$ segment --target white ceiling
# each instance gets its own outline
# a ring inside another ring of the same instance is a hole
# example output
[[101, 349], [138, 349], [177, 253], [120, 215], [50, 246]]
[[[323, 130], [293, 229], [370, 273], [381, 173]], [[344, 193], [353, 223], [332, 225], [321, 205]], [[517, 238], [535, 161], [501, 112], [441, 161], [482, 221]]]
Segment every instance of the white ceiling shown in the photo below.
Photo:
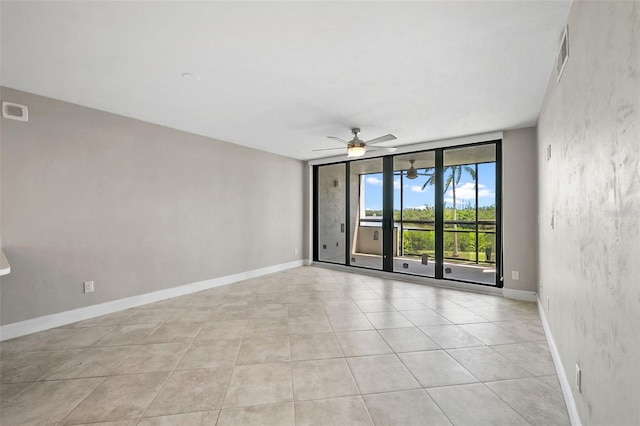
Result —
[[[340, 151], [311, 152], [316, 149], [342, 146], [326, 138], [327, 134], [350, 139], [350, 127], [362, 127], [361, 138], [367, 140], [392, 132], [399, 138], [382, 146], [400, 145], [535, 125], [571, 1], [478, 1], [378, 2], [204, 2], [128, 1], [113, 2], [1, 1], [1, 85], [304, 160], [338, 154]], [[200, 80], [183, 78], [185, 72], [196, 74]]]

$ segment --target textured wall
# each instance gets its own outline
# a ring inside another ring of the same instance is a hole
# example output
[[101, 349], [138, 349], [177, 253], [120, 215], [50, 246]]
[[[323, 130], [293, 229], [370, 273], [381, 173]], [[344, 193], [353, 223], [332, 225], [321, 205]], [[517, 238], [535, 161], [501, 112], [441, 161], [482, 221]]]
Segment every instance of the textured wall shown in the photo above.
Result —
[[[356, 243], [356, 253], [383, 255], [383, 232], [382, 227], [363, 226], [358, 228], [358, 235]], [[399, 255], [398, 246], [398, 241], [399, 227], [394, 227], [392, 234], [393, 236], [393, 250], [394, 256]], [[378, 240], [375, 239], [375, 232], [378, 232]], [[380, 262], [380, 267], [382, 267], [382, 259]]]
[[[345, 233], [341, 231], [341, 226], [344, 222], [346, 213], [345, 204], [346, 191], [345, 168], [345, 164], [336, 164], [323, 166], [319, 168], [318, 177], [318, 233], [319, 242], [318, 253], [319, 259], [334, 262], [345, 263]], [[337, 186], [333, 185], [337, 180]]]
[[[3, 119], [1, 133], [2, 245], [12, 267], [12, 273], [1, 278], [1, 323], [5, 324], [121, 298], [292, 261], [302, 258], [304, 216], [303, 197], [304, 167], [302, 162], [54, 100], [3, 88], [1, 99], [26, 104], [29, 108], [29, 123], [24, 123]], [[96, 291], [90, 294], [82, 294], [82, 281], [95, 280]]]
[[[357, 244], [359, 236], [359, 223], [361, 216], [360, 206], [361, 200], [361, 195], [364, 193], [365, 187], [364, 181], [360, 179], [360, 167], [357, 166], [358, 162], [351, 161], [350, 166], [350, 174], [349, 178], [350, 188], [350, 216], [349, 220], [350, 232], [350, 241], [349, 243], [350, 253], [357, 252]], [[365, 163], [366, 159], [359, 164]], [[377, 162], [381, 160], [373, 160]]]
[[[504, 287], [508, 289], [535, 292], [537, 284], [537, 178], [536, 147], [536, 138], [535, 127], [504, 132], [502, 148], [503, 154], [503, 209], [503, 253]], [[519, 280], [512, 280], [512, 271], [519, 271]]]
[[[583, 425], [640, 425], [640, 72], [640, 2], [597, 2], [575, 1], [569, 17], [569, 60], [559, 84], [554, 73], [551, 77], [538, 125], [540, 248], [540, 294], [545, 310], [548, 297], [550, 307], [545, 313], [559, 352]], [[582, 393], [578, 392], [574, 383], [574, 368], [578, 361], [582, 370]], [[547, 161], [546, 150], [551, 145], [551, 158]]]

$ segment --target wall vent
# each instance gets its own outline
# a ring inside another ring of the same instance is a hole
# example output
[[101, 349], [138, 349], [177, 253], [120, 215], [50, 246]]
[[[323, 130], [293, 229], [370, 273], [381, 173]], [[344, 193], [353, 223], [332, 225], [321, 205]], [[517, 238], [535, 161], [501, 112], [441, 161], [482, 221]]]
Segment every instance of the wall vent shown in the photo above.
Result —
[[5, 118], [24, 122], [28, 121], [28, 110], [27, 106], [22, 105], [9, 102], [2, 102], [2, 114], [3, 118]]
[[569, 54], [568, 41], [568, 27], [565, 27], [562, 37], [560, 47], [558, 51], [557, 58], [556, 66], [557, 72], [557, 81], [559, 82], [567, 63]]

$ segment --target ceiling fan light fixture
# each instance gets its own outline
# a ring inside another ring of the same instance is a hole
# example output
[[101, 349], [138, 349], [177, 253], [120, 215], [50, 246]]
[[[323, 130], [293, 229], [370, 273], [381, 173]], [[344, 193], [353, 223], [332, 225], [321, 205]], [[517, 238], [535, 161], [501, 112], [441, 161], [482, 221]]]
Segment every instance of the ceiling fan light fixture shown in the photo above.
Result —
[[[367, 145], [375, 145], [396, 139], [395, 135], [389, 134], [366, 141], [361, 140], [358, 136], [360, 132], [360, 128], [353, 128], [351, 130], [354, 136], [352, 140], [348, 141], [338, 137], [332, 136], [327, 136], [327, 138], [339, 141], [347, 146], [347, 157], [352, 158], [364, 156], [367, 150]], [[391, 147], [373, 147], [372, 150], [391, 152], [395, 152], [397, 148]], [[339, 149], [341, 148], [328, 148], [326, 149], [317, 149], [312, 151], [323, 151], [328, 150]]]
[[411, 180], [416, 179], [418, 176], [417, 170], [414, 165], [415, 160], [409, 160], [411, 166], [410, 167], [407, 171], [407, 178]]
[[351, 158], [364, 156], [366, 152], [366, 146], [364, 145], [354, 145], [352, 146], [348, 146], [347, 151], [347, 157]]

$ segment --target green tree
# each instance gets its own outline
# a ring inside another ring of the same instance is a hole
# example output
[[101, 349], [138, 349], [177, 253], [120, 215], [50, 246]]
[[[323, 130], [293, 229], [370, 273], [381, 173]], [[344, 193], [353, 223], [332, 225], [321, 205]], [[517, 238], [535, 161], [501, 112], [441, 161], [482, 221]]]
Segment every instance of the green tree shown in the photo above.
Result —
[[[452, 165], [444, 167], [445, 181], [445, 187], [444, 192], [446, 193], [450, 187], [452, 188], [453, 210], [453, 221], [457, 221], [456, 191], [456, 187], [459, 183], [464, 170], [471, 175], [475, 185], [477, 180], [475, 168], [467, 165]], [[459, 257], [458, 248], [457, 225], [455, 222], [452, 229], [454, 230], [453, 237], [454, 242], [453, 249], [453, 257]], [[427, 185], [435, 185], [435, 173], [431, 173], [422, 188], [424, 190]]]

